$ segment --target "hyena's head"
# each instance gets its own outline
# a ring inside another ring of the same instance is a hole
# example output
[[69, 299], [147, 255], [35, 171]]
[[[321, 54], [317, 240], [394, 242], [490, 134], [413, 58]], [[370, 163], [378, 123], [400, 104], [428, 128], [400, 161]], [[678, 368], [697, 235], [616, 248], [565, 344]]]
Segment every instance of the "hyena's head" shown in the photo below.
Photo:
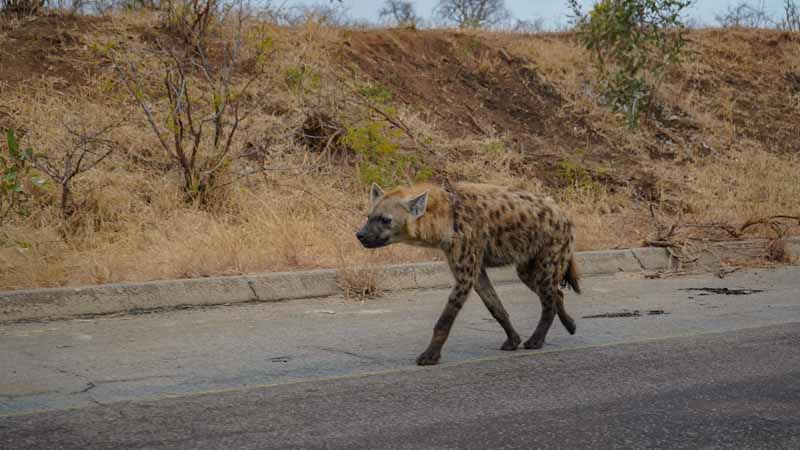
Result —
[[404, 196], [402, 190], [391, 191], [388, 195], [374, 182], [370, 191], [371, 209], [367, 221], [356, 234], [358, 239], [365, 248], [377, 248], [400, 242], [408, 241], [410, 237], [407, 231], [408, 223], [417, 220], [425, 214], [427, 205], [428, 196], [427, 192], [408, 198]]

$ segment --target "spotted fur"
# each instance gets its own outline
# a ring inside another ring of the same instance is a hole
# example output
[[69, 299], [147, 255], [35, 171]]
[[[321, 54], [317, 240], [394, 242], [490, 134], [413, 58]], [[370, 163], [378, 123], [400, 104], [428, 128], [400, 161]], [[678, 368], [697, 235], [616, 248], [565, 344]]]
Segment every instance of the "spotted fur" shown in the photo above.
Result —
[[385, 193], [375, 184], [371, 190], [372, 207], [367, 222], [356, 235], [365, 247], [372, 248], [398, 243], [440, 248], [445, 254], [456, 282], [444, 310], [436, 324], [430, 345], [417, 359], [419, 365], [436, 364], [454, 321], [471, 290], [475, 289], [492, 315], [504, 329], [507, 338], [501, 350], [515, 350], [521, 341], [487, 275], [486, 268], [515, 265], [520, 280], [537, 294], [542, 305], [541, 317], [533, 335], [523, 344], [526, 349], [540, 349], [556, 314], [571, 335], [575, 333], [575, 323], [565, 310], [560, 283], [569, 284], [576, 292], [580, 292], [577, 269], [574, 259], [574, 227], [572, 221], [550, 198], [511, 188], [481, 184], [461, 183], [445, 188], [427, 184], [395, 189]]

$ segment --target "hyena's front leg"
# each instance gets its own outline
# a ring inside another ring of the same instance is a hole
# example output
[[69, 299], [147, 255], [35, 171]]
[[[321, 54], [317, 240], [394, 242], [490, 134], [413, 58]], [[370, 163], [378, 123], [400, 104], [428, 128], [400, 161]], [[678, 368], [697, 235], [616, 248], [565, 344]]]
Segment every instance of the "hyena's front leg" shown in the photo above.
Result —
[[472, 282], [457, 283], [450, 295], [446, 306], [440, 317], [435, 325], [432, 338], [428, 347], [417, 359], [417, 365], [434, 365], [439, 361], [441, 354], [441, 350], [449, 335], [450, 330], [455, 319], [467, 298], [472, 286]]
[[475, 283], [475, 279], [479, 269], [475, 263], [475, 258], [472, 257], [459, 264], [451, 264], [455, 281], [455, 285], [450, 295], [446, 306], [435, 326], [432, 338], [428, 347], [417, 359], [417, 365], [434, 365], [439, 361], [441, 354], [441, 350], [449, 335], [450, 330], [457, 315], [462, 307]]

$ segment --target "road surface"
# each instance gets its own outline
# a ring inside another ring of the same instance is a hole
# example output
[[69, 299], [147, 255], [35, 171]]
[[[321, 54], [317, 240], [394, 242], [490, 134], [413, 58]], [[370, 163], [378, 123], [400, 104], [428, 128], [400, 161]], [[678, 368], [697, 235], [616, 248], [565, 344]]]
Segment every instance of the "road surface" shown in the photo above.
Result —
[[[234, 306], [84, 320], [0, 326], [0, 448], [223, 448], [800, 448], [800, 268], [749, 270], [720, 279], [711, 275], [650, 280], [630, 275], [584, 279], [584, 295], [567, 294], [566, 305], [578, 324], [578, 334], [570, 337], [556, 321], [543, 351], [499, 352], [504, 335], [474, 294], [456, 322], [439, 367], [417, 368], [413, 358], [423, 349], [448, 292], [440, 290], [398, 292], [362, 303], [339, 298]], [[539, 304], [523, 286], [513, 284], [497, 287], [520, 334], [530, 334], [538, 320]]]

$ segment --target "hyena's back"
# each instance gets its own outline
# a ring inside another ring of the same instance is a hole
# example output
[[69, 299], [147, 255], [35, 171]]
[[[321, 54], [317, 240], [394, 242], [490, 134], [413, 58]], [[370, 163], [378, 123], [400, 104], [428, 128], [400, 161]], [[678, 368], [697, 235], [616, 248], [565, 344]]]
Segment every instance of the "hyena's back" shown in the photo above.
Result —
[[464, 233], [480, 241], [484, 247], [484, 264], [490, 267], [508, 265], [534, 264], [538, 261], [553, 265], [554, 272], [562, 276], [568, 272], [574, 249], [573, 223], [551, 198], [523, 191], [497, 186], [462, 183], [455, 186], [460, 203], [457, 208], [459, 225], [464, 225]]

